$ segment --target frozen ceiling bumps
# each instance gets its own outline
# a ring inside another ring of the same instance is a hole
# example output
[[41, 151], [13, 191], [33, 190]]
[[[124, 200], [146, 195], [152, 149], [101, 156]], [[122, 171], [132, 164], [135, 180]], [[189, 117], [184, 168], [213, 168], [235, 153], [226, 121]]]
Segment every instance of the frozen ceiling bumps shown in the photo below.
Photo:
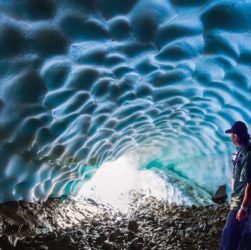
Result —
[[[228, 137], [223, 134], [235, 119], [245, 120], [251, 126], [250, 106], [251, 102], [251, 49], [251, 1], [245, 0], [240, 1], [152, 0], [26, 0], [0, 0], [0, 160], [0, 201], [24, 199], [28, 201], [44, 200], [51, 195], [73, 194], [77, 191], [80, 184], [91, 176], [102, 162], [117, 158], [130, 150], [154, 159], [155, 148], [162, 151], [162, 161], [171, 165], [198, 184], [207, 187], [213, 180], [217, 180], [229, 172], [226, 167], [230, 145]], [[206, 179], [197, 173], [209, 174]]]

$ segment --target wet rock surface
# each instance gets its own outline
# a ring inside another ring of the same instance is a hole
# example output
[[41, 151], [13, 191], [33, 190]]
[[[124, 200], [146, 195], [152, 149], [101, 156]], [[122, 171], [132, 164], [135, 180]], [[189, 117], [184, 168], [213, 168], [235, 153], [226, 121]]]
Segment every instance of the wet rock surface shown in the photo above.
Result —
[[130, 250], [143, 249], [148, 250], [161, 249], [166, 250], [185, 249], [189, 250], [200, 249], [211, 250], [218, 249], [218, 241], [228, 213], [228, 205], [224, 204], [199, 207], [193, 206], [189, 207], [173, 205], [170, 205], [151, 196], [147, 197], [141, 194], [135, 193], [131, 195], [131, 202], [127, 213], [122, 213], [110, 207], [98, 203], [90, 199], [85, 199], [78, 201], [66, 197], [50, 199], [43, 203], [9, 202], [0, 205], [0, 249], [38, 249], [43, 250], [54, 249], [105, 249], [109, 250], [126, 249]]

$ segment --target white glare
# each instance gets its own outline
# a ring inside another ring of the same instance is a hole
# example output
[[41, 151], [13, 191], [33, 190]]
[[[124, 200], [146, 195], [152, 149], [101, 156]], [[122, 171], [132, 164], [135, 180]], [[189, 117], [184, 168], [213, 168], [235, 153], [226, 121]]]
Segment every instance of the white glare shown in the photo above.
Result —
[[138, 170], [138, 161], [132, 156], [123, 156], [118, 159], [114, 161], [107, 162], [100, 167], [90, 181], [86, 182], [83, 186], [79, 195], [83, 197], [89, 197], [93, 199], [110, 205], [120, 210], [125, 212], [128, 206], [129, 198], [130, 191], [139, 191], [145, 193], [150, 194], [160, 199], [165, 199], [166, 195], [165, 190], [165, 184], [163, 179], [158, 175], [152, 171], [148, 170]]

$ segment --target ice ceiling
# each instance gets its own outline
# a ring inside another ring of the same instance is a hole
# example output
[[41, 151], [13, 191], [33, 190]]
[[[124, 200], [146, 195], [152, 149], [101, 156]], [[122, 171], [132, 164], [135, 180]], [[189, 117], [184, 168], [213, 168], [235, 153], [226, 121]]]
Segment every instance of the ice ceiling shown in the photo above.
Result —
[[251, 126], [251, 86], [250, 82], [251, 72], [251, 1], [160, 0], [23, 0], [0, 0], [0, 160], [0, 201], [23, 199], [30, 201], [47, 199], [50, 195], [74, 194], [83, 182], [89, 178], [101, 164], [131, 152], [141, 157], [141, 164], [148, 168], [157, 167], [169, 170], [205, 189], [212, 190], [230, 177], [229, 156], [233, 148], [228, 137], [223, 133], [236, 119], [243, 120]]

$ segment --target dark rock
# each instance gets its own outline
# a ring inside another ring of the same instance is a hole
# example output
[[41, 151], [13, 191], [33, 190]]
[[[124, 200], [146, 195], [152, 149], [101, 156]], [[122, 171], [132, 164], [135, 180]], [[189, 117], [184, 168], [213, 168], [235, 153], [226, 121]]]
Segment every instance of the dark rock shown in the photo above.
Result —
[[211, 236], [214, 234], [216, 234], [218, 231], [216, 226], [214, 226], [209, 230], [208, 234]]
[[104, 234], [102, 234], [96, 238], [96, 242], [97, 244], [101, 244], [104, 243], [105, 240], [106, 242], [107, 238]]
[[106, 250], [117, 250], [118, 248], [114, 243], [107, 241], [106, 240], [103, 244], [103, 249]]
[[120, 236], [121, 236], [121, 231], [118, 229], [115, 230], [115, 231], [111, 233], [109, 237], [111, 241], [112, 240], [113, 241]]
[[226, 185], [223, 185], [219, 186], [213, 198], [211, 199], [216, 203], [221, 203], [225, 202], [227, 198], [226, 189]]
[[131, 231], [129, 231], [128, 234], [128, 241], [130, 241], [134, 239], [135, 238], [135, 234]]
[[136, 223], [138, 222], [134, 220], [130, 220], [128, 224], [128, 229], [134, 232], [137, 232], [139, 227], [138, 223]]
[[137, 241], [137, 239], [135, 239], [131, 241], [128, 247], [128, 250], [137, 250], [142, 249], [143, 245], [142, 243]]

